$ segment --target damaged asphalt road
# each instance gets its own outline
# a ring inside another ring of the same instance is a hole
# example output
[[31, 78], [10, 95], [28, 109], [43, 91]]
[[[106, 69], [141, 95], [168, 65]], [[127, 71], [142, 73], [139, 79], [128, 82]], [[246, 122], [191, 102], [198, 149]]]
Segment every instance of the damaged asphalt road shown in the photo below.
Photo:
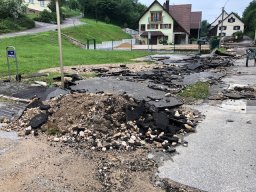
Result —
[[[72, 81], [68, 90], [62, 90], [55, 88], [26, 88], [24, 93], [17, 91], [10, 95], [22, 98], [30, 98], [38, 97], [42, 100], [52, 99], [42, 104], [36, 102], [26, 109], [20, 119], [5, 127], [5, 130], [15, 130], [25, 138], [34, 138], [33, 142], [49, 141], [54, 148], [60, 151], [56, 158], [67, 155], [70, 159], [69, 163], [73, 166], [72, 163], [77, 154], [86, 156], [86, 165], [91, 165], [89, 172], [93, 173], [88, 179], [90, 183], [76, 188], [75, 182], [63, 172], [64, 162], [58, 164], [62, 171], [58, 173], [58, 177], [67, 179], [68, 187], [58, 179], [54, 180], [54, 184], [47, 186], [47, 181], [52, 180], [52, 175], [47, 175], [40, 165], [40, 172], [45, 178], [40, 177], [36, 180], [30, 180], [31, 186], [24, 185], [21, 190], [30, 190], [37, 186], [44, 190], [51, 190], [56, 189], [63, 190], [67, 187], [71, 191], [86, 189], [97, 191], [148, 191], [170, 190], [197, 191], [203, 190], [212, 191], [227, 191], [232, 188], [236, 191], [243, 189], [252, 190], [255, 186], [251, 179], [254, 174], [254, 159], [248, 160], [251, 154], [256, 154], [251, 145], [242, 145], [243, 139], [252, 140], [250, 136], [238, 136], [248, 132], [254, 136], [252, 128], [255, 124], [251, 116], [245, 114], [249, 111], [253, 113], [254, 102], [246, 102], [244, 110], [238, 109], [245, 115], [237, 121], [239, 115], [222, 105], [222, 100], [233, 98], [234, 91], [243, 96], [239, 98], [254, 100], [255, 96], [254, 83], [242, 87], [238, 85], [233, 86], [229, 78], [234, 80], [231, 74], [234, 70], [242, 68], [238, 66], [232, 67], [233, 63], [232, 59], [225, 57], [166, 57], [157, 56], [149, 58], [158, 64], [150, 70], [144, 71], [132, 71], [127, 69], [124, 64], [114, 71], [110, 69], [98, 68], [91, 69], [100, 77], [84, 80]], [[190, 106], [182, 107], [183, 99], [176, 94], [189, 85], [198, 81], [204, 81], [215, 87], [210, 96], [212, 100], [208, 102], [215, 107], [209, 107], [207, 103], [202, 106]], [[45, 150], [50, 150], [48, 154], [41, 154], [41, 158], [48, 159], [42, 165], [51, 160], [44, 155], [52, 156], [55, 152], [43, 144]], [[167, 179], [183, 184], [177, 187], [164, 182]], [[239, 182], [234, 180], [240, 172], [244, 180]], [[196, 109], [207, 115], [205, 120], [201, 125], [202, 116]], [[78, 152], [72, 157], [66, 153], [70, 150]], [[251, 166], [243, 168], [235, 165], [249, 164]], [[239, 164], [229, 162], [237, 158]], [[17, 190], [23, 184], [18, 182]], [[246, 122], [245, 131], [241, 129]], [[46, 171], [51, 169], [50, 165], [46, 167]], [[151, 176], [157, 171], [156, 178]], [[70, 171], [75, 168], [67, 166]], [[194, 188], [184, 187], [185, 184]], [[201, 133], [188, 134], [197, 131]], [[240, 153], [245, 158], [239, 158]], [[86, 172], [80, 171], [81, 176]], [[199, 130], [195, 129], [199, 123]], [[34, 147], [31, 151], [38, 151]], [[214, 180], [213, 185], [208, 182]], [[233, 129], [237, 134], [232, 134]], [[236, 138], [241, 138], [238, 143]], [[8, 120], [2, 118], [2, 122]], [[32, 154], [38, 156], [37, 152]], [[8, 171], [1, 175], [8, 174]], [[79, 158], [79, 163], [83, 161]]]

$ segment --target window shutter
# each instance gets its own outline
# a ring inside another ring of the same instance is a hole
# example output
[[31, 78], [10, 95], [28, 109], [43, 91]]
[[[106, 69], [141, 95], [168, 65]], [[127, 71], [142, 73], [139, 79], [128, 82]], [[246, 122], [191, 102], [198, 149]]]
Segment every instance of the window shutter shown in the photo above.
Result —
[[150, 29], [150, 25], [148, 23], [147, 25], [147, 29]]
[[158, 29], [158, 24], [156, 24], [155, 27], [155, 29]]

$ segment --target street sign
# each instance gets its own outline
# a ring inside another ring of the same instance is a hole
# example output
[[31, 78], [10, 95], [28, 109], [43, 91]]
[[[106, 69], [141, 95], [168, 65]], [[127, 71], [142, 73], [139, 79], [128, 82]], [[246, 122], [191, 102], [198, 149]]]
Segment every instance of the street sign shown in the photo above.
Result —
[[6, 51], [7, 63], [8, 67], [9, 81], [11, 81], [11, 61], [13, 61], [14, 59], [16, 66], [16, 81], [20, 81], [21, 79], [21, 77], [19, 73], [18, 63], [16, 55], [16, 51], [15, 47], [11, 46], [7, 46], [9, 47], [6, 47]]
[[12, 58], [16, 58], [16, 51], [14, 50], [7, 50], [7, 57]]

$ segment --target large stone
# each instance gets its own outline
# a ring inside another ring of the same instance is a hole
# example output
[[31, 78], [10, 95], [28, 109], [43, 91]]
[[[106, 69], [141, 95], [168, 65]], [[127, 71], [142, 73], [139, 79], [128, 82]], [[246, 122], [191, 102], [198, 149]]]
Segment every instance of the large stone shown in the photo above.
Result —
[[48, 114], [44, 113], [41, 113], [37, 115], [32, 118], [29, 124], [32, 128], [32, 129], [36, 129], [39, 128], [48, 121]]

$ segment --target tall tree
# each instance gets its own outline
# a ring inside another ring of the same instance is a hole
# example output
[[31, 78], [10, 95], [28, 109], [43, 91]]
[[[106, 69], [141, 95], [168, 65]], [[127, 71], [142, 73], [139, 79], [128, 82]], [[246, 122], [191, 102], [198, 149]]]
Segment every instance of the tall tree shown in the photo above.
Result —
[[80, 4], [82, 12], [83, 12], [85, 17], [98, 19], [104, 21], [110, 22], [114, 24], [116, 24], [123, 27], [128, 27], [136, 29], [137, 27], [137, 23], [140, 16], [142, 15], [146, 8], [145, 6], [141, 4], [136, 0], [78, 0]]
[[254, 1], [250, 2], [249, 6], [245, 9], [243, 15], [243, 19], [245, 26], [245, 33], [251, 37], [253, 38], [255, 33], [256, 27], [256, 0], [252, 0]]
[[208, 28], [209, 24], [207, 20], [203, 20], [201, 23], [201, 35], [200, 36], [204, 37], [208, 35], [209, 29]]

